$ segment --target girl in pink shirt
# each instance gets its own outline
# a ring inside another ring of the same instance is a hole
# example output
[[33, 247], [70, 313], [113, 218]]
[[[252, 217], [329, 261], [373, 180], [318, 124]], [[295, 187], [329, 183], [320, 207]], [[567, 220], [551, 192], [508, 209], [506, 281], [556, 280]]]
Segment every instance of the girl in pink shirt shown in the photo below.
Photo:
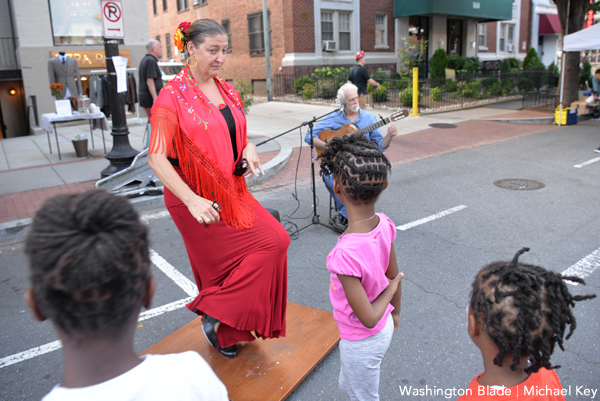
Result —
[[327, 267], [331, 274], [330, 296], [341, 339], [340, 345], [341, 367], [339, 387], [349, 400], [379, 400], [378, 392], [381, 361], [391, 341], [393, 332], [399, 325], [402, 273], [398, 273], [398, 267], [393, 243], [396, 233], [395, 224], [383, 213], [375, 213], [375, 203], [381, 193], [387, 186], [387, 173], [392, 167], [377, 145], [362, 135], [354, 134], [332, 140], [321, 156], [321, 174], [334, 174], [333, 192], [345, 204], [348, 215], [348, 229], [344, 232], [327, 258]]

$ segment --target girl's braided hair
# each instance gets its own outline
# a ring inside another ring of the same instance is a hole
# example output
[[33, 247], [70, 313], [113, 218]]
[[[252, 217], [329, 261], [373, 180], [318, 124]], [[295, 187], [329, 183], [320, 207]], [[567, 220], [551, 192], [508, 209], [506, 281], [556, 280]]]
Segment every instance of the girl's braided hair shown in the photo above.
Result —
[[60, 195], [47, 200], [35, 216], [31, 230], [26, 241], [25, 251], [29, 258], [30, 272], [34, 298], [42, 314], [52, 320], [66, 335], [105, 336], [118, 336], [126, 326], [127, 321], [138, 311], [150, 276], [148, 240], [148, 231], [129, 202], [125, 199], [101, 190], [91, 190], [81, 194]]
[[340, 180], [339, 182], [354, 201], [369, 203], [374, 202], [385, 188], [388, 172], [391, 172], [391, 164], [380, 149], [378, 145], [361, 134], [353, 134], [337, 138], [333, 138], [320, 156], [321, 162], [320, 175], [333, 174], [334, 178]]
[[[569, 339], [576, 327], [576, 320], [571, 309], [577, 301], [595, 298], [596, 295], [575, 296], [571, 295], [564, 280], [585, 284], [583, 279], [573, 276], [562, 276], [555, 272], [536, 266], [518, 262], [518, 257], [530, 248], [522, 248], [510, 262], [496, 262], [486, 265], [476, 276], [472, 286], [470, 307], [480, 326], [485, 328], [487, 334], [500, 351], [494, 359], [494, 364], [501, 366], [503, 358], [507, 355], [514, 355], [511, 370], [516, 371], [522, 357], [528, 358], [531, 365], [524, 370], [528, 373], [536, 372], [542, 367], [549, 369], [560, 368], [549, 363], [556, 342], [564, 352], [563, 338]], [[566, 325], [569, 325], [569, 333], [564, 338]]]

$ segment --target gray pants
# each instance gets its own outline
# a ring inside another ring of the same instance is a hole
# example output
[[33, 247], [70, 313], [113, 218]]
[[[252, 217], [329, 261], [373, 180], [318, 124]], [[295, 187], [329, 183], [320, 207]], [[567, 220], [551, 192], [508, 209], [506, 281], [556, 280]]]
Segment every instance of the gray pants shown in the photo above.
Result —
[[379, 396], [378, 392], [380, 377], [380, 365], [384, 355], [390, 345], [394, 329], [393, 320], [391, 314], [387, 318], [386, 326], [378, 333], [374, 335], [358, 341], [349, 341], [341, 339], [340, 343], [341, 369], [339, 379], [339, 385], [342, 392], [348, 400], [357, 400], [361, 401], [370, 400], [379, 400]]

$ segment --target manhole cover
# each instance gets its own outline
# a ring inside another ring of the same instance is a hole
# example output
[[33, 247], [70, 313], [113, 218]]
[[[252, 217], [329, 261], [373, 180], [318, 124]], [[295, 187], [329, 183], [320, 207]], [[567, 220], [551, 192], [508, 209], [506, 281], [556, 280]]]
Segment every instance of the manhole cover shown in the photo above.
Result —
[[452, 128], [456, 128], [457, 126], [453, 124], [445, 123], [432, 123], [434, 124], [429, 124], [430, 127], [436, 128], [447, 129]]
[[538, 181], [533, 180], [521, 179], [505, 179], [494, 182], [494, 185], [500, 188], [510, 190], [535, 190], [540, 189], [545, 187], [545, 184]]

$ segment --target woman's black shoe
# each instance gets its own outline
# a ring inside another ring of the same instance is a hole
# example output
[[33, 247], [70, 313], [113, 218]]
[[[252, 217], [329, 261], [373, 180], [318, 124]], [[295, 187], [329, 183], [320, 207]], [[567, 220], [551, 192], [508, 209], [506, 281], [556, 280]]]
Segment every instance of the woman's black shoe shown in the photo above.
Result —
[[218, 351], [224, 356], [228, 358], [233, 358], [237, 356], [238, 354], [238, 349], [236, 345], [231, 346], [222, 348], [218, 348]]
[[215, 330], [215, 326], [219, 321], [216, 319], [211, 317], [205, 313], [203, 318], [202, 325], [203, 332], [207, 339], [210, 345], [214, 348], [218, 348], [220, 350], [216, 332]]

